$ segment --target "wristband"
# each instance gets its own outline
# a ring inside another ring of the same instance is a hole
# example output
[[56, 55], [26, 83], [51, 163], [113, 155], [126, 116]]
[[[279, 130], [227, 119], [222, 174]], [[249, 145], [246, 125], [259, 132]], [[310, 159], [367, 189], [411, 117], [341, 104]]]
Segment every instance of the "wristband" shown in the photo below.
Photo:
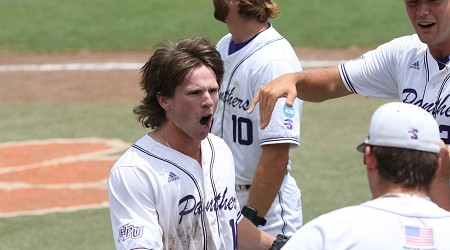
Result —
[[282, 234], [278, 234], [271, 247], [269, 250], [277, 250], [282, 249], [282, 248], [286, 243], [289, 239], [288, 237]]
[[248, 219], [256, 226], [262, 225], [263, 227], [266, 223], [266, 221], [264, 218], [257, 216], [257, 210], [249, 206], [245, 205], [241, 211], [242, 215]]

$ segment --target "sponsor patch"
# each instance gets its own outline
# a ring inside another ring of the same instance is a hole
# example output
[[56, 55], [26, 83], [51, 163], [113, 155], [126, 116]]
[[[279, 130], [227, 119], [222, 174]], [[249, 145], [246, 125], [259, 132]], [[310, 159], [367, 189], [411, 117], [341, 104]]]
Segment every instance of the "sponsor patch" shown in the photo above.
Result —
[[283, 109], [284, 111], [284, 115], [289, 118], [290, 118], [294, 117], [295, 113], [295, 109], [293, 107], [289, 107], [286, 105], [285, 104]]

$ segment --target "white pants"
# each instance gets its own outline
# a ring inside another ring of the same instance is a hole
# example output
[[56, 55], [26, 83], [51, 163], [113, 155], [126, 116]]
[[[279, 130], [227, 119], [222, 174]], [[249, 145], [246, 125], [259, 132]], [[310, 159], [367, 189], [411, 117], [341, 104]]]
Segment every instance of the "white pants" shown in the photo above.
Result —
[[[301, 197], [301, 193], [294, 178], [288, 173], [285, 178], [279, 191], [271, 207], [265, 216], [266, 222], [265, 226], [258, 226], [259, 229], [268, 233], [274, 236], [278, 234], [283, 234], [287, 236], [291, 236], [303, 225], [303, 219]], [[244, 190], [236, 190], [238, 200], [241, 208], [248, 203], [249, 190], [242, 189]]]

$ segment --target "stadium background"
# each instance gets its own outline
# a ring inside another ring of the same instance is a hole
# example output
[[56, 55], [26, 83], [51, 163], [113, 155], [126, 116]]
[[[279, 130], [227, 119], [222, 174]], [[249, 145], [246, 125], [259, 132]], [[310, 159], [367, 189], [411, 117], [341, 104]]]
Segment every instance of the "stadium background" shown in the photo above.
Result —
[[[46, 163], [40, 166], [43, 157], [57, 157], [60, 149], [75, 153], [74, 145], [82, 138], [89, 138], [93, 145], [117, 141], [130, 144], [146, 132], [134, 118], [131, 109], [138, 103], [141, 93], [137, 86], [138, 68], [151, 54], [153, 45], [162, 40], [175, 41], [186, 36], [205, 36], [215, 43], [226, 32], [225, 25], [214, 20], [212, 1], [138, 0], [123, 1], [115, 0], [79, 1], [57, 0], [0, 0], [0, 231], [1, 249], [113, 249], [113, 242], [107, 206], [102, 198], [90, 202], [90, 206], [71, 206], [77, 199], [94, 197], [94, 192], [81, 184], [100, 184], [96, 189], [104, 192], [104, 178], [112, 162], [121, 152], [121, 146], [89, 158], [98, 164], [93, 172], [80, 153], [69, 162]], [[366, 136], [370, 115], [377, 106], [386, 101], [352, 96], [317, 104], [306, 103], [304, 108], [301, 145], [293, 154], [294, 168], [293, 173], [302, 188], [305, 222], [322, 213], [347, 205], [356, 204], [370, 198], [361, 157], [353, 148]], [[328, 64], [353, 58], [373, 47], [397, 36], [411, 33], [411, 29], [403, 8], [402, 1], [383, 0], [337, 1], [318, 0], [313, 2], [289, 0], [278, 0], [283, 14], [273, 24], [295, 47], [303, 62], [328, 60]], [[49, 204], [56, 198], [66, 197], [70, 206], [57, 205], [51, 209], [13, 213], [7, 213], [5, 207], [21, 209], [14, 202], [28, 203], [30, 207], [42, 203]], [[42, 145], [54, 138], [68, 140], [70, 144], [44, 149]], [[68, 192], [59, 196], [54, 193], [61, 186]], [[73, 190], [86, 191], [78, 196], [70, 196]], [[67, 185], [67, 179], [81, 187]], [[132, 65], [124, 69], [117, 65]], [[114, 62], [114, 67], [104, 68]]]

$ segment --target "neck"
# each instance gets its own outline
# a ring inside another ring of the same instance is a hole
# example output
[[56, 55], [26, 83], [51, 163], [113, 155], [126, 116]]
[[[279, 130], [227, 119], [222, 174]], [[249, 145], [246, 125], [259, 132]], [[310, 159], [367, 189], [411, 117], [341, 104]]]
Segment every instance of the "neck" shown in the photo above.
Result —
[[267, 22], [258, 22], [254, 20], [250, 20], [232, 24], [228, 24], [228, 27], [229, 31], [232, 35], [234, 43], [237, 44], [245, 42], [253, 37], [257, 34], [263, 31], [269, 27], [269, 23]]
[[167, 147], [180, 152], [196, 160], [201, 164], [201, 140], [195, 140], [185, 134], [181, 133], [181, 135], [179, 130], [173, 130], [171, 126], [164, 126], [158, 128], [150, 134], [152, 138], [161, 144]]
[[450, 55], [450, 45], [446, 47], [444, 46], [434, 46], [428, 45], [429, 50], [431, 55], [435, 58], [440, 58], [445, 57]]
[[411, 197], [422, 198], [427, 200], [431, 200], [429, 196], [425, 194], [416, 194], [398, 193], [387, 193], [377, 197], [380, 198], [413, 198]]
[[408, 189], [400, 187], [392, 188], [393, 187], [390, 188], [385, 190], [381, 190], [376, 194], [373, 195], [373, 198], [388, 197], [398, 197], [402, 198], [411, 197], [423, 197], [421, 198], [429, 197], [428, 193], [423, 189], [416, 188], [410, 189], [408, 187]]

